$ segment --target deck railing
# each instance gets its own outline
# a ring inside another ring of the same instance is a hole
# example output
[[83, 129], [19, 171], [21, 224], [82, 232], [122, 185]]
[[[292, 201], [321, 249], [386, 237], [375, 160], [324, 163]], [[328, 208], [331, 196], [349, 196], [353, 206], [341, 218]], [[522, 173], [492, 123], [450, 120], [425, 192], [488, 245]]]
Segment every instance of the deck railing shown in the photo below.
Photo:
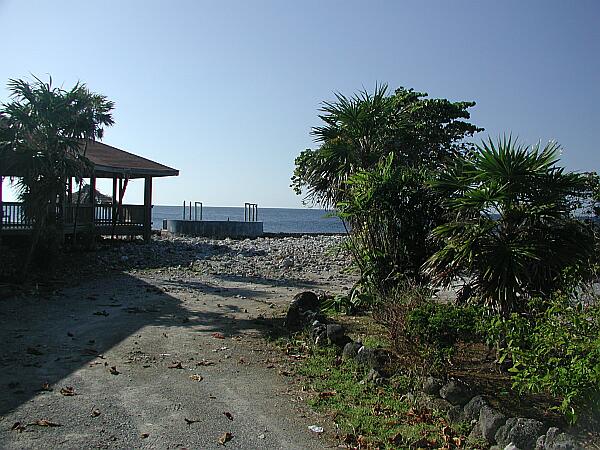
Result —
[[[75, 221], [75, 214], [77, 214], [77, 226], [90, 225], [93, 221], [94, 226], [101, 226], [103, 227], [114, 226], [144, 227], [145, 223], [145, 209], [144, 205], [123, 205], [116, 207], [111, 204], [90, 205], [86, 204], [78, 205], [69, 204], [64, 206], [57, 205], [56, 212], [57, 219], [63, 223], [66, 230], [68, 231], [68, 227], [73, 225]], [[23, 230], [30, 229], [32, 225], [31, 219], [27, 218], [24, 212], [23, 204], [18, 202], [2, 202], [0, 210], [0, 230]]]

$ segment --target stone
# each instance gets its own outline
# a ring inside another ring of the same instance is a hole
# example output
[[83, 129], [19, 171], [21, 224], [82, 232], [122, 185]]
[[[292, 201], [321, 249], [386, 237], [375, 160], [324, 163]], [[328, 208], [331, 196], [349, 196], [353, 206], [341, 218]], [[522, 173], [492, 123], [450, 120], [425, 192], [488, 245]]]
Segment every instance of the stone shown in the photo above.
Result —
[[464, 406], [462, 415], [461, 419], [467, 422], [471, 422], [479, 419], [481, 408], [487, 404], [484, 398], [480, 395], [474, 397]]
[[[326, 328], [327, 337], [332, 344], [338, 344], [345, 340], [344, 327], [338, 324], [328, 324]], [[344, 346], [345, 344], [347, 342], [344, 342]]]
[[561, 433], [559, 429], [555, 427], [550, 427], [545, 435], [540, 436], [537, 440], [535, 450], [584, 450], [584, 447], [577, 443], [574, 437], [564, 432]]
[[448, 419], [450, 423], [457, 423], [462, 421], [463, 419], [463, 410], [460, 405], [454, 405], [448, 410], [447, 415]]
[[423, 392], [427, 394], [432, 395], [438, 396], [440, 390], [443, 385], [443, 380], [429, 376], [423, 382]]
[[534, 419], [522, 418], [513, 418], [508, 418], [505, 424], [498, 429], [495, 435], [496, 443], [501, 446], [505, 446], [511, 443], [520, 449], [525, 450], [534, 449], [536, 445], [537, 440], [540, 435], [544, 434], [547, 429], [542, 422]]
[[293, 267], [294, 265], [294, 260], [290, 257], [285, 257], [281, 262], [280, 267], [284, 269], [288, 269]]
[[419, 399], [419, 403], [424, 407], [430, 410], [438, 412], [442, 414], [447, 414], [454, 406], [448, 401], [441, 398], [429, 396], [425, 396]]
[[302, 329], [307, 323], [311, 323], [315, 320], [313, 312], [313, 317], [309, 318], [306, 313], [310, 311], [311, 312], [318, 311], [319, 307], [319, 301], [317, 296], [314, 292], [306, 291], [295, 295], [289, 306], [285, 322], [285, 327], [292, 331], [297, 331]]
[[348, 342], [343, 348], [342, 354], [342, 358], [347, 359], [354, 359], [357, 355], [358, 352], [362, 346], [362, 342]]
[[378, 370], [382, 370], [385, 366], [389, 359], [389, 355], [385, 350], [379, 349], [373, 349], [363, 346], [358, 350], [355, 360], [356, 359], [357, 363], [366, 367]]
[[469, 402], [473, 396], [473, 395], [469, 387], [464, 383], [459, 380], [449, 380], [440, 390], [439, 395], [444, 399], [455, 405], [460, 405], [462, 406]]
[[498, 411], [486, 405], [481, 408], [478, 422], [476, 426], [479, 427], [481, 436], [488, 442], [491, 443], [495, 441], [495, 435], [497, 431], [506, 421], [506, 416]]

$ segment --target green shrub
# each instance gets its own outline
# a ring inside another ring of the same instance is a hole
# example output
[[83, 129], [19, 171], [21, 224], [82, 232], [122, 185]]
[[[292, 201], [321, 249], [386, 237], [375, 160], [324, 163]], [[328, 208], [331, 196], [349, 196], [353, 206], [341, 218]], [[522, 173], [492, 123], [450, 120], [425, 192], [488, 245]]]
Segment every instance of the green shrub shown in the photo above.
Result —
[[401, 284], [387, 301], [380, 303], [374, 313], [374, 318], [388, 329], [391, 344], [403, 367], [410, 372], [420, 375], [436, 373], [443, 374], [459, 343], [477, 341], [481, 339], [479, 329], [481, 311], [477, 308], [438, 303], [432, 297], [430, 290], [417, 285]]
[[569, 301], [565, 296], [556, 295], [546, 302], [533, 300], [530, 309], [534, 312], [529, 315], [512, 314], [507, 320], [497, 319], [492, 322], [490, 330], [496, 337], [503, 336], [505, 346], [500, 350], [501, 360], [508, 358], [512, 359], [513, 366], [509, 370], [512, 374], [514, 388], [522, 392], [546, 393], [560, 399], [560, 404], [556, 407], [572, 424], [584, 413], [597, 410], [600, 406], [600, 304], [586, 305]]

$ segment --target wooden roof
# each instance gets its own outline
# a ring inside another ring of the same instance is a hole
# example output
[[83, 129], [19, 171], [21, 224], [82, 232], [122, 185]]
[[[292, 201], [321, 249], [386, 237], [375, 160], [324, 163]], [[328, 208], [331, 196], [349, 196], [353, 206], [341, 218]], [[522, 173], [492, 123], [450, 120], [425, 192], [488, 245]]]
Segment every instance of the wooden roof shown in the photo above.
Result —
[[[94, 141], [89, 141], [86, 150], [86, 156], [91, 162], [94, 168], [94, 175], [98, 178], [111, 178], [116, 177], [133, 178], [154, 177], [179, 176], [179, 171], [151, 160], [100, 142]], [[0, 176], [20, 176], [9, 168], [9, 163], [0, 161]]]
[[90, 141], [87, 147], [86, 156], [93, 164], [96, 177], [101, 178], [111, 178], [115, 176], [123, 176], [129, 178], [137, 178], [149, 176], [154, 177], [175, 176], [179, 175], [179, 171], [170, 167], [97, 141]]

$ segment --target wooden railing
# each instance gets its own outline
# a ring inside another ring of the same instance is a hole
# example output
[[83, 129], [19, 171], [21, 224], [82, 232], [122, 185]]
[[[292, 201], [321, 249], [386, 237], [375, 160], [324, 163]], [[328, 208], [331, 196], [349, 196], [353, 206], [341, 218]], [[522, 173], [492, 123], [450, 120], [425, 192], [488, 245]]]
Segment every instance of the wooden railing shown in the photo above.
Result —
[[[75, 214], [77, 214], [77, 225], [81, 226], [93, 223], [96, 226], [136, 226], [143, 227], [145, 224], [145, 207], [142, 205], [122, 205], [117, 208], [112, 205], [90, 205], [88, 204], [78, 205], [69, 204], [64, 206], [57, 205], [56, 212], [57, 220], [62, 222], [65, 228], [72, 227], [75, 221]], [[0, 210], [0, 229], [8, 230], [29, 229], [32, 225], [32, 221], [25, 216], [22, 203], [14, 202], [2, 202]]]
[[2, 202], [0, 210], [0, 228], [26, 229], [31, 227], [31, 221], [25, 216], [23, 204], [18, 202]]

